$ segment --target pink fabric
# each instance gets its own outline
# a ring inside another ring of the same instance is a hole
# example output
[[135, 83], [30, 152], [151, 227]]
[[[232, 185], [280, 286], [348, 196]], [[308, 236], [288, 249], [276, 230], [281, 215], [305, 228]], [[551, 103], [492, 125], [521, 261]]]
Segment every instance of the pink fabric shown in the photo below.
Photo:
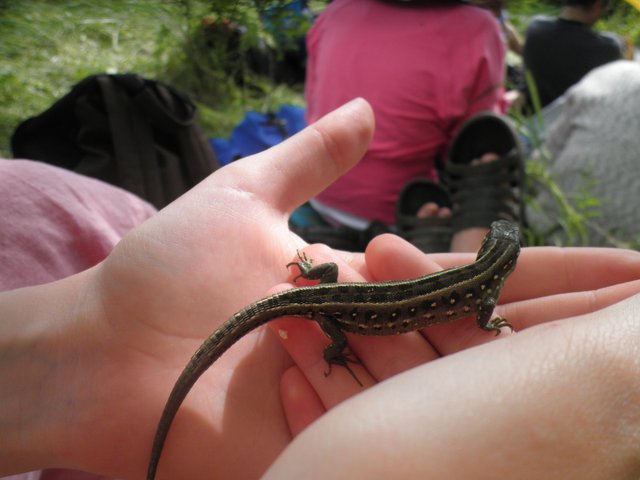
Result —
[[316, 198], [321, 203], [369, 219], [377, 219], [389, 224], [394, 222], [395, 201], [403, 185], [412, 178], [423, 177], [435, 179], [434, 160], [437, 155], [444, 155], [451, 139], [464, 120], [481, 110], [499, 111], [503, 92], [505, 46], [498, 23], [489, 11], [466, 5], [413, 7], [375, 0], [334, 0], [318, 18], [309, 33], [307, 40], [309, 56], [306, 87], [307, 119], [310, 123], [355, 97], [362, 96], [372, 104], [376, 118], [376, 131], [367, 155], [355, 168], [339, 179]]
[[[115, 245], [125, 233], [152, 215], [156, 211], [148, 203], [125, 191], [102, 182], [42, 163], [23, 160], [0, 160], [0, 291], [49, 282], [71, 275], [94, 265], [106, 257]], [[32, 472], [4, 478], [14, 480], [97, 480], [104, 477], [62, 469], [50, 469], [42, 472]]]
[[23, 160], [0, 160], [0, 287], [0, 291], [49, 282], [68, 276], [93, 266], [106, 257], [113, 247], [126, 232], [153, 214], [155, 210], [150, 204], [125, 191], [102, 182], [42, 163]]

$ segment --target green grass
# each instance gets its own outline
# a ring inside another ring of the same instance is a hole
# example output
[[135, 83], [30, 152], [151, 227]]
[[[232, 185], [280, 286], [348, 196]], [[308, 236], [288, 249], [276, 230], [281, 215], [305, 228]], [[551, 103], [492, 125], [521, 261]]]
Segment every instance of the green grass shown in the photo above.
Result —
[[8, 139], [15, 126], [22, 120], [47, 108], [58, 98], [64, 95], [74, 83], [91, 74], [101, 72], [112, 73], [134, 71], [151, 76], [158, 74], [158, 66], [163, 63], [162, 48], [157, 47], [164, 42], [162, 31], [174, 31], [183, 28], [173, 6], [150, 2], [116, 0], [109, 3], [99, 4], [89, 1], [31, 1], [15, 2], [0, 9], [0, 56], [3, 60], [0, 70], [0, 101], [4, 107], [0, 124], [0, 154], [9, 155]]
[[633, 7], [622, 0], [618, 0], [616, 7], [610, 15], [598, 22], [597, 29], [603, 31], [611, 31], [623, 36], [635, 45], [640, 45], [640, 12]]
[[21, 121], [44, 110], [69, 91], [70, 87], [88, 75], [104, 72], [111, 73], [135, 72], [147, 77], [167, 81], [191, 96], [199, 107], [203, 129], [208, 136], [226, 136], [247, 110], [263, 110], [284, 103], [302, 104], [301, 90], [274, 86], [264, 79], [258, 79], [245, 89], [237, 88], [227, 79], [206, 70], [202, 72], [186, 53], [192, 34], [208, 11], [205, 3], [152, 0], [113, 0], [105, 3], [88, 0], [24, 0], [19, 2], [0, 3], [0, 92], [0, 156], [10, 156], [9, 136]]

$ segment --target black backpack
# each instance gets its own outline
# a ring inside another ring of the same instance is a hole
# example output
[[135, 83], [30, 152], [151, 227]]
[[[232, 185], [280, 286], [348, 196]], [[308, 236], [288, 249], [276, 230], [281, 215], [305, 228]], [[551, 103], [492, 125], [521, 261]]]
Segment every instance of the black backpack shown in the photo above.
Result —
[[200, 129], [196, 115], [196, 108], [186, 96], [168, 85], [133, 74], [117, 75], [95, 75], [86, 78], [74, 86], [69, 93], [55, 103], [46, 111], [21, 123], [12, 135], [11, 144], [14, 157], [42, 161], [102, 180], [125, 189], [147, 200], [158, 208], [165, 206], [218, 168], [216, 157]]

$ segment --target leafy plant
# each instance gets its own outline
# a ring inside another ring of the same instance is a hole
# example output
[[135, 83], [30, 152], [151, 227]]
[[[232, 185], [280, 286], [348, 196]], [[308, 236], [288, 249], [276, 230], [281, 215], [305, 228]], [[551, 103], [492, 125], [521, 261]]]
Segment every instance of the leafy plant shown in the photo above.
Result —
[[0, 8], [0, 55], [3, 59], [0, 69], [0, 98], [3, 108], [0, 118], [0, 155], [9, 156], [9, 136], [19, 122], [44, 110], [67, 92], [69, 88], [87, 75], [103, 72], [113, 73], [133, 71], [155, 78], [162, 68], [162, 63], [173, 55], [173, 50], [168, 47], [180, 34], [183, 29], [182, 17], [176, 14], [176, 6], [169, 3], [147, 0], [114, 0], [110, 2], [95, 2], [84, 0], [50, 2], [45, 0], [27, 0], [20, 2], [12, 2]]
[[623, 0], [614, 0], [610, 13], [596, 24], [597, 29], [603, 31], [611, 31], [623, 36], [628, 41], [636, 45], [640, 42], [640, 12], [635, 8]]

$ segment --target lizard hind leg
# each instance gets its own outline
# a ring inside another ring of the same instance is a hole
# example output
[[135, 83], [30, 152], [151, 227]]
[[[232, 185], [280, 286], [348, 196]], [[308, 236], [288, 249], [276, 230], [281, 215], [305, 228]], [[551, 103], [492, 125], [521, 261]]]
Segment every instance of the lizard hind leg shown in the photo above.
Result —
[[513, 326], [504, 318], [498, 316], [493, 318], [494, 309], [496, 305], [496, 300], [492, 297], [487, 297], [481, 303], [477, 313], [477, 324], [483, 330], [495, 332], [496, 336], [500, 334], [503, 327], [509, 328], [513, 333], [514, 329]]
[[360, 364], [359, 360], [351, 353], [344, 353], [348, 346], [346, 337], [343, 331], [340, 329], [338, 324], [329, 317], [317, 320], [321, 328], [324, 332], [332, 341], [325, 349], [323, 353], [324, 358], [329, 368], [325, 372], [325, 376], [329, 376], [333, 365], [338, 365], [345, 368], [360, 386], [364, 386], [352, 369], [349, 364]]
[[[350, 366], [349, 363], [360, 364], [360, 362], [358, 359], [349, 357], [350, 354], [341, 353], [330, 358], [326, 353], [325, 349], [325, 359], [327, 363], [328, 367], [324, 374], [327, 378], [331, 373], [332, 365], [338, 365], [345, 368], [358, 384], [363, 388], [363, 383], [359, 379], [355, 373]], [[331, 347], [330, 345], [327, 349]]]

